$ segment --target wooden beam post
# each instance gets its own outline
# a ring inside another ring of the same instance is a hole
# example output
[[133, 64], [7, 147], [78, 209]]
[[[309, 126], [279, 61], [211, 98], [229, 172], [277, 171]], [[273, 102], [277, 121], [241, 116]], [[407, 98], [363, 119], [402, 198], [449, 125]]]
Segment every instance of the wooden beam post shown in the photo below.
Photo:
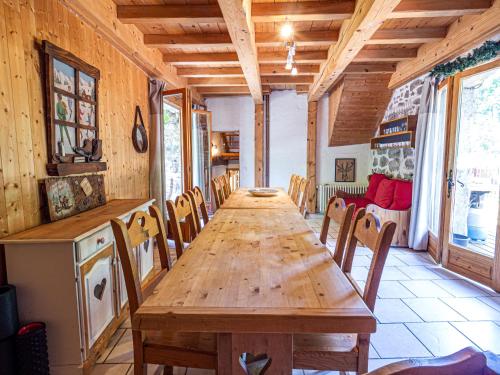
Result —
[[264, 147], [263, 143], [264, 135], [264, 117], [263, 104], [255, 104], [255, 169], [255, 179], [254, 183], [257, 188], [263, 186], [264, 180], [264, 162], [263, 153]]
[[255, 41], [255, 32], [253, 23], [251, 19], [251, 0], [218, 0], [219, 5], [223, 14], [226, 26], [239, 60], [242, 70], [255, 103], [260, 105], [263, 101], [258, 59], [257, 58], [257, 49]]
[[316, 156], [317, 122], [317, 113], [318, 101], [310, 101], [308, 104], [308, 114], [307, 137], [307, 178], [311, 180], [309, 195], [307, 203], [307, 210], [310, 214], [316, 212]]
[[308, 100], [313, 101], [318, 100], [339, 78], [345, 69], [352, 61], [385, 20], [389, 17], [394, 8], [399, 4], [400, 0], [358, 0], [356, 3], [356, 8], [352, 18], [343, 22], [338, 43], [330, 47], [327, 60], [323, 65], [317, 78], [309, 91]]
[[494, 36], [500, 32], [500, 24], [498, 21], [500, 17], [500, 0], [495, 0], [490, 9], [479, 15], [469, 15], [463, 16], [453, 23], [449, 28], [447, 37], [441, 41], [423, 45], [418, 50], [417, 57], [413, 59], [399, 63], [396, 70], [391, 79], [389, 84], [389, 88], [396, 88], [428, 71], [438, 64], [454, 58], [476, 46], [490, 37]]

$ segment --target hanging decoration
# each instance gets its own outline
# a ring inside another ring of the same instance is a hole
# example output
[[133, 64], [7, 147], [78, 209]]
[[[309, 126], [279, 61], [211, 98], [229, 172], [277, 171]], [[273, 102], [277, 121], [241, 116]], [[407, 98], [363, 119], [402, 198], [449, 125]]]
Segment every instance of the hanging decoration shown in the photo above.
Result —
[[490, 60], [496, 57], [500, 50], [500, 41], [486, 41], [482, 46], [475, 49], [466, 56], [456, 58], [455, 60], [435, 66], [431, 71], [431, 75], [439, 79], [443, 79], [452, 76], [469, 68]]

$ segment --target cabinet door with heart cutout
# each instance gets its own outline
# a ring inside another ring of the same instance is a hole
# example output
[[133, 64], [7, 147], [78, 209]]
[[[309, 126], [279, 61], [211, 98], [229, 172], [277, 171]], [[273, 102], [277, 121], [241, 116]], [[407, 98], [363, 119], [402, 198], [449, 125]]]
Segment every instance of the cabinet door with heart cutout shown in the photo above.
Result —
[[115, 307], [115, 284], [113, 268], [113, 247], [109, 246], [81, 265], [82, 293], [83, 308], [85, 317], [86, 328], [85, 331], [87, 349], [90, 349], [99, 338], [116, 318]]

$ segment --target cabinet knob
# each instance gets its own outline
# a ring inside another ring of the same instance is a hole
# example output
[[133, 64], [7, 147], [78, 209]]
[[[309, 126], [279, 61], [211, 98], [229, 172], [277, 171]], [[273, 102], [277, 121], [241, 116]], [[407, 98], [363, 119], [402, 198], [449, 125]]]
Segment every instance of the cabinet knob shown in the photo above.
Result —
[[98, 246], [100, 244], [104, 244], [105, 242], [105, 237], [101, 237], [97, 238], [97, 242]]

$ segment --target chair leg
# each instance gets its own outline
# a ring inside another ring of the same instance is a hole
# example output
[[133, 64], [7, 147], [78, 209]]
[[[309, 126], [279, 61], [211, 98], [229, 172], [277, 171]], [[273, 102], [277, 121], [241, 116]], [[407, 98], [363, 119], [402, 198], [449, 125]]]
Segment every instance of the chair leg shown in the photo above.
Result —
[[173, 367], [171, 366], [164, 366], [163, 373], [163, 375], [173, 375]]
[[147, 364], [134, 361], [134, 375], [147, 375]]
[[147, 375], [147, 365], [144, 361], [143, 352], [143, 333], [138, 330], [132, 330], [133, 345], [134, 355], [134, 375]]

